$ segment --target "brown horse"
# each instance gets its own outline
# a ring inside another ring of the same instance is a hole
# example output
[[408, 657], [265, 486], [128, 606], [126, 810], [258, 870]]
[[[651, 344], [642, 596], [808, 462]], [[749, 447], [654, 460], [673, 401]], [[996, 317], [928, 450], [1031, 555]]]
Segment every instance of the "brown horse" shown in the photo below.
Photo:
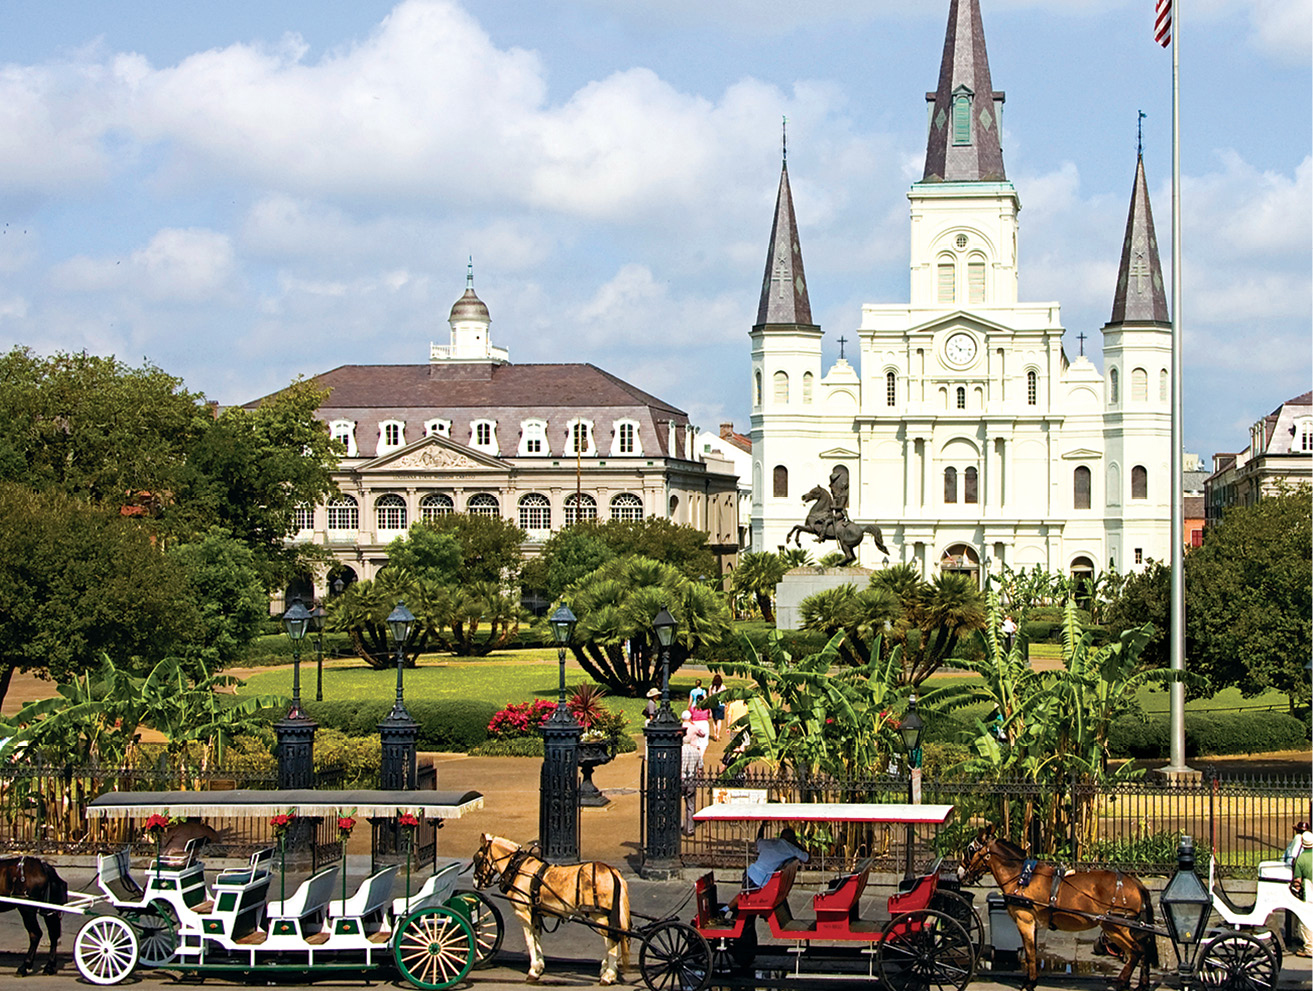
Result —
[[838, 518], [832, 508], [833, 504], [831, 494], [818, 485], [802, 495], [803, 501], [813, 503], [803, 524], [795, 525], [786, 536], [785, 543], [792, 539], [796, 546], [800, 546], [800, 533], [814, 534], [817, 543], [835, 539], [844, 557], [842, 565], [847, 566], [856, 560], [855, 548], [868, 533], [880, 551], [887, 555], [889, 551], [885, 545], [880, 527], [874, 524], [862, 525], [848, 520], [845, 512]]
[[[25, 899], [59, 905], [67, 904], [68, 899], [68, 885], [55, 870], [54, 866], [34, 857], [21, 856], [0, 859], [0, 897]], [[35, 962], [41, 938], [41, 928], [38, 922], [38, 913], [44, 917], [50, 944], [50, 955], [42, 970], [46, 974], [55, 974], [58, 968], [56, 955], [62, 928], [62, 913], [6, 902], [0, 904], [0, 912], [17, 908], [29, 936], [29, 948], [16, 973], [20, 978], [29, 974]]]
[[1158, 964], [1157, 942], [1153, 932], [1117, 923], [1118, 918], [1151, 928], [1154, 912], [1148, 891], [1134, 875], [1105, 870], [1060, 872], [1049, 863], [1027, 863], [1026, 851], [1006, 840], [994, 837], [992, 828], [982, 829], [966, 849], [958, 874], [963, 883], [974, 883], [989, 870], [1007, 900], [1007, 909], [1021, 934], [1027, 974], [1022, 988], [1034, 990], [1038, 978], [1037, 929], [1040, 924], [1056, 930], [1079, 931], [1101, 926], [1107, 946], [1126, 962], [1117, 980], [1118, 986], [1127, 988], [1137, 963], [1141, 965], [1140, 988], [1148, 987], [1150, 967]]
[[483, 833], [480, 847], [473, 860], [475, 885], [481, 889], [497, 882], [511, 904], [523, 928], [531, 965], [526, 980], [536, 982], [544, 972], [545, 963], [540, 942], [541, 919], [544, 915], [567, 919], [581, 917], [592, 921], [604, 937], [606, 948], [600, 979], [602, 985], [616, 984], [620, 971], [618, 955], [624, 966], [629, 966], [630, 903], [626, 881], [614, 867], [598, 862], [553, 866], [511, 841]]

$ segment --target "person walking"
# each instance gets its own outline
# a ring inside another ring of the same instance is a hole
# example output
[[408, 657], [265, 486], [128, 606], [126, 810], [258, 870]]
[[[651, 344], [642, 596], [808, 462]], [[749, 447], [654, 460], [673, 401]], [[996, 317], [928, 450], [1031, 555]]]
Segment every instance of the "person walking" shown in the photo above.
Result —
[[712, 739], [719, 741], [722, 735], [725, 710], [723, 703], [716, 698], [725, 688], [721, 675], [717, 672], [712, 680], [706, 701], [710, 709]]
[[707, 695], [707, 691], [703, 686], [702, 678], [695, 681], [695, 687], [689, 692], [689, 709], [698, 708]]
[[[1313, 901], [1313, 856], [1313, 831], [1305, 830], [1301, 836], [1301, 852], [1295, 857], [1292, 867], [1292, 891], [1298, 885], [1297, 896], [1306, 902]], [[1307, 958], [1313, 956], [1313, 930], [1300, 918], [1299, 923], [1299, 933], [1303, 944], [1301, 948], [1295, 951], [1296, 955]]]
[[694, 817], [696, 803], [697, 781], [703, 770], [703, 757], [704, 747], [698, 746], [699, 732], [705, 739], [705, 729], [703, 725], [694, 723], [689, 720], [690, 713], [686, 709], [683, 714], [685, 731], [681, 749], [681, 790], [684, 800], [684, 813], [681, 831], [686, 836], [694, 835], [696, 824]]
[[1005, 638], [1006, 651], [1011, 652], [1018, 627], [1012, 615], [1008, 614], [1005, 618], [1001, 626], [1001, 631]]

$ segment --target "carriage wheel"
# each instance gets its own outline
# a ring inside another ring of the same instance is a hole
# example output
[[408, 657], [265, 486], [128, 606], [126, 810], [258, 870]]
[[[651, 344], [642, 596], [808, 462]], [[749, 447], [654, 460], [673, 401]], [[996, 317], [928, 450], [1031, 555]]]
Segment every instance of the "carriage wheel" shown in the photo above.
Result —
[[[719, 973], [750, 970], [755, 960], [758, 946], [758, 937], [756, 927], [756, 916], [746, 919], [742, 936], [737, 939], [724, 938], [725, 949], [714, 949], [715, 971]], [[718, 945], [722, 940], [717, 940]]]
[[83, 925], [74, 941], [74, 960], [80, 975], [88, 982], [99, 985], [117, 984], [131, 974], [138, 960], [138, 941], [132, 926], [117, 916], [98, 916]]
[[167, 903], [158, 900], [151, 903], [148, 910], [142, 913], [129, 915], [128, 919], [137, 930], [139, 946], [139, 961], [149, 967], [161, 967], [172, 960], [179, 944], [179, 921], [175, 912]]
[[976, 956], [971, 938], [963, 926], [945, 913], [929, 910], [896, 914], [882, 932], [878, 951], [879, 971], [883, 983], [893, 991], [962, 991], [975, 972]]
[[393, 946], [394, 958], [403, 975], [415, 986], [430, 991], [447, 988], [463, 979], [473, 966], [475, 959], [475, 939], [470, 925], [458, 914], [447, 908], [430, 907], [412, 913], [398, 926]]
[[971, 901], [958, 892], [946, 890], [937, 890], [930, 903], [930, 908], [947, 915], [961, 924], [971, 938], [977, 960], [981, 957], [985, 943], [984, 927], [979, 915]]
[[639, 966], [643, 979], [650, 991], [705, 991], [711, 979], [713, 962], [711, 949], [705, 938], [694, 928], [676, 921], [664, 921], [645, 932], [639, 956]]
[[475, 940], [476, 968], [489, 963], [500, 949], [504, 934], [504, 924], [502, 915], [494, 903], [478, 891], [463, 891], [455, 894], [447, 904], [470, 924]]
[[1275, 987], [1279, 968], [1273, 954], [1260, 940], [1245, 932], [1236, 931], [1223, 934], [1207, 942], [1200, 952], [1194, 971], [1194, 982], [1201, 987], [1223, 989], [1223, 991], [1256, 991]]

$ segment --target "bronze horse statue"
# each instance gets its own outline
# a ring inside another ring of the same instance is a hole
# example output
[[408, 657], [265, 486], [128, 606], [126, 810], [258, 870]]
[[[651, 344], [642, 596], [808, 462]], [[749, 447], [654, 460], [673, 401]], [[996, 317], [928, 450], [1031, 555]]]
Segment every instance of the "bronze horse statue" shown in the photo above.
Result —
[[786, 545], [791, 537], [796, 546], [800, 546], [800, 534], [805, 532], [815, 535], [817, 542], [836, 540], [844, 556], [843, 565], [850, 565], [857, 559], [854, 549], [861, 541], [864, 535], [869, 534], [880, 551], [887, 555], [889, 551], [884, 543], [881, 528], [875, 525], [863, 525], [850, 521], [844, 516], [839, 517], [833, 510], [832, 495], [818, 484], [802, 496], [803, 501], [813, 503], [804, 523], [793, 527], [786, 537]]
[[[68, 886], [52, 865], [35, 857], [21, 856], [0, 859], [0, 896], [17, 899], [25, 899], [57, 905], [67, 904], [68, 898]], [[0, 912], [17, 909], [29, 936], [29, 948], [16, 973], [20, 977], [27, 976], [34, 965], [41, 938], [41, 928], [38, 922], [38, 913], [44, 917], [50, 944], [50, 955], [43, 968], [44, 974], [56, 974], [58, 966], [57, 950], [62, 928], [62, 913], [7, 902], [0, 905]]]
[[1038, 979], [1037, 936], [1040, 925], [1052, 930], [1077, 931], [1100, 927], [1103, 931], [1094, 952], [1111, 952], [1126, 962], [1116, 981], [1119, 988], [1127, 988], [1137, 964], [1141, 966], [1140, 988], [1147, 988], [1150, 982], [1149, 968], [1159, 963], [1156, 938], [1152, 930], [1154, 918], [1152, 901], [1146, 888], [1134, 875], [1108, 870], [1062, 871], [1051, 864], [1029, 860], [1024, 850], [1009, 841], [995, 836], [992, 827], [980, 830], [965, 851], [958, 875], [963, 884], [973, 884], [987, 872], [992, 874], [1004, 896], [1008, 911], [1022, 938], [1026, 976], [1021, 988], [1033, 991]]

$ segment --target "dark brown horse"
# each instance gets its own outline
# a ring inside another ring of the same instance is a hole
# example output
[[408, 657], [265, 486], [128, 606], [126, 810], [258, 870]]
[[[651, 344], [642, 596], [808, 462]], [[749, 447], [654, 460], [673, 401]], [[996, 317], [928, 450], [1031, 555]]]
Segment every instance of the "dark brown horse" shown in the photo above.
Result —
[[[67, 904], [68, 886], [55, 870], [54, 866], [34, 857], [0, 858], [0, 897], [25, 899], [59, 905]], [[43, 916], [50, 943], [50, 955], [43, 969], [45, 974], [54, 974], [57, 970], [57, 950], [62, 928], [62, 913], [7, 902], [0, 904], [0, 911], [18, 910], [28, 933], [30, 942], [28, 950], [17, 971], [17, 976], [27, 976], [34, 964], [41, 938], [41, 930], [38, 920], [38, 913]]]
[[1049, 863], [1028, 863], [1025, 851], [1011, 842], [993, 836], [993, 829], [982, 829], [966, 849], [958, 874], [964, 883], [974, 883], [988, 870], [1007, 899], [1007, 909], [1021, 935], [1027, 975], [1022, 988], [1034, 989], [1038, 978], [1037, 931], [1039, 925], [1062, 931], [1080, 931], [1100, 926], [1108, 948], [1126, 962], [1118, 978], [1118, 987], [1127, 987], [1137, 964], [1141, 965], [1140, 988], [1148, 987], [1150, 966], [1159, 964], [1154, 932], [1118, 923], [1119, 918], [1149, 928], [1153, 923], [1153, 906], [1148, 891], [1135, 875], [1103, 870], [1062, 872]]

